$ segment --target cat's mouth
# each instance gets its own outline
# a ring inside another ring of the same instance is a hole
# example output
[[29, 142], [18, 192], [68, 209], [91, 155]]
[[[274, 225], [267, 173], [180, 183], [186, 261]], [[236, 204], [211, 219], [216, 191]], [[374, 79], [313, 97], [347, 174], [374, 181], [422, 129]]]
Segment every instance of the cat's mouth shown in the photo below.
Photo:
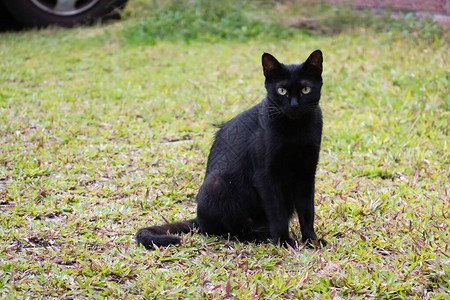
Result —
[[302, 118], [300, 117], [304, 114], [303, 111], [299, 108], [291, 108], [285, 112], [285, 115], [290, 119], [297, 119]]
[[290, 119], [298, 119], [302, 117], [303, 115], [309, 111], [311, 111], [311, 109], [306, 109], [300, 106], [296, 107], [291, 107], [285, 110], [285, 115]]
[[308, 113], [315, 112], [318, 106], [317, 103], [311, 103], [311, 104], [295, 106], [296, 107], [291, 107], [287, 108], [284, 112], [287, 117], [291, 119], [298, 119], [302, 117], [304, 115]]

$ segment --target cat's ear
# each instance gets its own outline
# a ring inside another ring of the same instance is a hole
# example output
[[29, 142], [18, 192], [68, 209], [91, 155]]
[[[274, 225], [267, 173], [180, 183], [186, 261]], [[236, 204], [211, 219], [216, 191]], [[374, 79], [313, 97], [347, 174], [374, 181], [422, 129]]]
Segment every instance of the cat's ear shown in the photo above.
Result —
[[317, 50], [313, 51], [303, 65], [307, 67], [307, 69], [317, 73], [320, 75], [322, 74], [322, 68], [323, 58], [321, 50]]
[[281, 65], [275, 57], [268, 53], [264, 53], [262, 56], [262, 63], [264, 75], [267, 79], [269, 77], [273, 77], [278, 73], [281, 68]]

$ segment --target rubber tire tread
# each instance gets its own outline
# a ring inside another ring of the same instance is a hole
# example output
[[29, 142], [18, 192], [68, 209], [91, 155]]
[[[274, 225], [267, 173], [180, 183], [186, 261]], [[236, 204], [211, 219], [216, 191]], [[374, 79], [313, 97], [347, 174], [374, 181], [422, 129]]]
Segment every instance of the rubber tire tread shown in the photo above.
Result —
[[51, 25], [55, 25], [63, 27], [71, 27], [88, 24], [91, 24], [97, 20], [101, 19], [106, 16], [111, 16], [115, 11], [120, 12], [125, 6], [128, 0], [101, 0], [88, 10], [82, 12], [82, 13], [70, 16], [60, 16], [52, 14], [41, 9], [35, 5], [29, 0], [0, 0], [15, 19], [25, 26], [30, 27], [45, 27]]

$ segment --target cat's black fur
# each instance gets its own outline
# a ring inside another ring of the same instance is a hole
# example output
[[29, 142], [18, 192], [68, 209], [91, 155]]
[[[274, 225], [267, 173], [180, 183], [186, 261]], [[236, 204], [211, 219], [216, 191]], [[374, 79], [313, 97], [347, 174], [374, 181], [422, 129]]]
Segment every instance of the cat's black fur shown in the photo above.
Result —
[[319, 105], [322, 83], [322, 52], [316, 49], [303, 64], [282, 65], [271, 54], [263, 53], [262, 60], [267, 96], [262, 102], [243, 112], [221, 126], [217, 133], [208, 158], [205, 178], [197, 196], [197, 217], [191, 220], [158, 226], [153, 226], [140, 229], [136, 236], [137, 242], [150, 249], [156, 246], [164, 246], [180, 243], [180, 237], [171, 234], [186, 233], [198, 228], [199, 233], [218, 235], [231, 234], [241, 240], [258, 242], [270, 239], [276, 244], [296, 246], [295, 241], [289, 237], [289, 221], [296, 210], [299, 220], [303, 242], [308, 241], [318, 247], [318, 241], [313, 227], [314, 217], [314, 196], [315, 174], [319, 156], [322, 131], [322, 114]]

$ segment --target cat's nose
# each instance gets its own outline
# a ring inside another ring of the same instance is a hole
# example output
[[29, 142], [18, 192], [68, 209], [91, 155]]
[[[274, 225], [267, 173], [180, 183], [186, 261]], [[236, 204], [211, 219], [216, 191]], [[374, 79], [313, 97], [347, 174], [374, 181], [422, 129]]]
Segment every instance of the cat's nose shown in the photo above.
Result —
[[299, 107], [299, 102], [297, 98], [293, 97], [292, 99], [291, 97], [291, 101], [290, 105], [292, 108], [296, 108]]

